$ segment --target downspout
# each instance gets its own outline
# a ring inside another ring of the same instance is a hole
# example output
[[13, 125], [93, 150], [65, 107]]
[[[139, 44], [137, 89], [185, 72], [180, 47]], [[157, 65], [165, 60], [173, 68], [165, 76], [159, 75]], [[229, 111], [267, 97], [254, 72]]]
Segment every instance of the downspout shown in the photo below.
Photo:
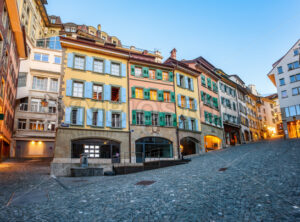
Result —
[[[176, 131], [177, 141], [177, 145], [178, 159], [179, 159], [183, 158], [181, 157], [180, 146], [179, 131], [179, 124], [177, 112], [177, 108], [176, 97], [177, 97], [175, 84], [175, 79], [176, 77], [175, 72], [175, 68], [173, 64], [173, 86], [175, 97], [175, 108], [176, 120], [177, 124]], [[178, 60], [177, 63], [178, 65]], [[177, 65], [176, 66], [177, 68]]]
[[129, 163], [133, 162], [132, 161], [131, 154], [131, 135], [130, 120], [130, 102], [129, 91], [130, 93], [129, 88], [129, 75], [130, 77], [129, 72], [130, 70], [129, 65], [130, 57], [130, 53], [129, 51], [129, 56], [127, 64], [127, 87], [128, 103], [128, 120], [129, 136]]

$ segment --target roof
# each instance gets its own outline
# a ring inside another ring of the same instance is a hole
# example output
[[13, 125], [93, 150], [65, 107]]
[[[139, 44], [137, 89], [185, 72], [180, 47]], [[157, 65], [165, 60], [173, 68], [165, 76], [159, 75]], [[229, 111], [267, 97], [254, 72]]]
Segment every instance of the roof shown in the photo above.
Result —
[[233, 75], [229, 75], [229, 77], [234, 77], [238, 79], [241, 83], [245, 84], [245, 82], [236, 74], [231, 74]]
[[170, 57], [163, 63], [169, 65], [170, 65], [174, 67], [176, 67], [180, 69], [183, 69], [188, 71], [192, 74], [197, 76], [201, 74], [200, 72], [188, 66], [188, 65], [181, 61], [179, 61]]
[[276, 93], [274, 93], [268, 96], [266, 96], [264, 97], [272, 100], [278, 98], [278, 94]]

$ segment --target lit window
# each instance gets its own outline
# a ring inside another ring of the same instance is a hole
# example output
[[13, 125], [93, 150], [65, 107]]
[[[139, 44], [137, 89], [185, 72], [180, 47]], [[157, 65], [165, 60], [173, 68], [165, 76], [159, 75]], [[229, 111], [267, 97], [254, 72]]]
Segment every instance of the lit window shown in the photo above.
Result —
[[135, 67], [135, 76], [138, 77], [142, 77], [142, 69], [138, 67]]
[[181, 96], [181, 105], [182, 107], [186, 107], [186, 97], [185, 96]]
[[120, 64], [116, 63], [112, 63], [111, 66], [111, 74], [116, 76], [120, 76]]
[[195, 109], [195, 105], [194, 100], [193, 98], [189, 98], [189, 102], [190, 106], [191, 109]]
[[169, 81], [169, 76], [167, 72], [163, 72], [162, 75], [162, 80], [167, 81]]
[[141, 88], [136, 88], [135, 91], [136, 98], [141, 99], [143, 99], [143, 89]]
[[121, 124], [120, 118], [120, 114], [118, 113], [113, 113], [112, 116], [112, 128], [120, 128]]
[[155, 70], [149, 70], [149, 78], [151, 79], [155, 79]]
[[170, 96], [170, 92], [165, 92], [163, 93], [164, 99], [165, 102], [170, 102], [171, 101]]
[[77, 69], [85, 70], [84, 69], [85, 60], [84, 57], [79, 56], [75, 56], [74, 64], [74, 68]]
[[150, 90], [150, 100], [157, 100], [157, 91], [155, 90]]
[[104, 61], [98, 60], [95, 59], [94, 62], [94, 70], [93, 68], [94, 72], [103, 73], [103, 67], [104, 69], [103, 62]]
[[73, 87], [73, 96], [78, 97], [83, 97], [83, 83], [79, 82], [74, 82]]
[[103, 98], [102, 93], [103, 95], [103, 86], [99, 85], [93, 85], [93, 99], [98, 100], [102, 100]]
[[29, 125], [30, 130], [34, 130], [43, 131], [44, 129], [44, 124], [42, 120], [30, 120], [30, 127]]

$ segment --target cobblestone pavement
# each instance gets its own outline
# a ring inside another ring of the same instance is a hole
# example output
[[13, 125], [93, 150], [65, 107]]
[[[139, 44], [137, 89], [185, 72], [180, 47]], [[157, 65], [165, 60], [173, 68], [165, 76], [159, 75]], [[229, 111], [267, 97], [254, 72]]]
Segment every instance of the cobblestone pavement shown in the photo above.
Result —
[[[212, 152], [193, 158], [189, 164], [142, 172], [134, 174], [109, 177], [77, 178], [60, 178], [56, 180], [49, 176], [49, 161], [26, 161], [21, 163], [7, 162], [0, 164], [0, 221], [173, 221], [300, 221], [300, 140], [277, 140], [254, 143]], [[136, 183], [143, 180], [150, 180], [156, 182], [147, 186], [136, 185]]]

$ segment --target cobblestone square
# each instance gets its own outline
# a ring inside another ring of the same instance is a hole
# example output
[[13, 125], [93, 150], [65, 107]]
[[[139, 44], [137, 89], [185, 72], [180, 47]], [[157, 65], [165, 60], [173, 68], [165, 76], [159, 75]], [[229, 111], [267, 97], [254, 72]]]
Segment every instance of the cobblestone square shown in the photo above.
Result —
[[[0, 221], [300, 221], [300, 140], [274, 140], [248, 144], [208, 153], [192, 158], [191, 162], [187, 164], [133, 174], [108, 177], [70, 178], [51, 178], [49, 172], [49, 161], [45, 160], [9, 161], [0, 164], [0, 206]], [[145, 185], [135, 185], [141, 181], [146, 181]]]

